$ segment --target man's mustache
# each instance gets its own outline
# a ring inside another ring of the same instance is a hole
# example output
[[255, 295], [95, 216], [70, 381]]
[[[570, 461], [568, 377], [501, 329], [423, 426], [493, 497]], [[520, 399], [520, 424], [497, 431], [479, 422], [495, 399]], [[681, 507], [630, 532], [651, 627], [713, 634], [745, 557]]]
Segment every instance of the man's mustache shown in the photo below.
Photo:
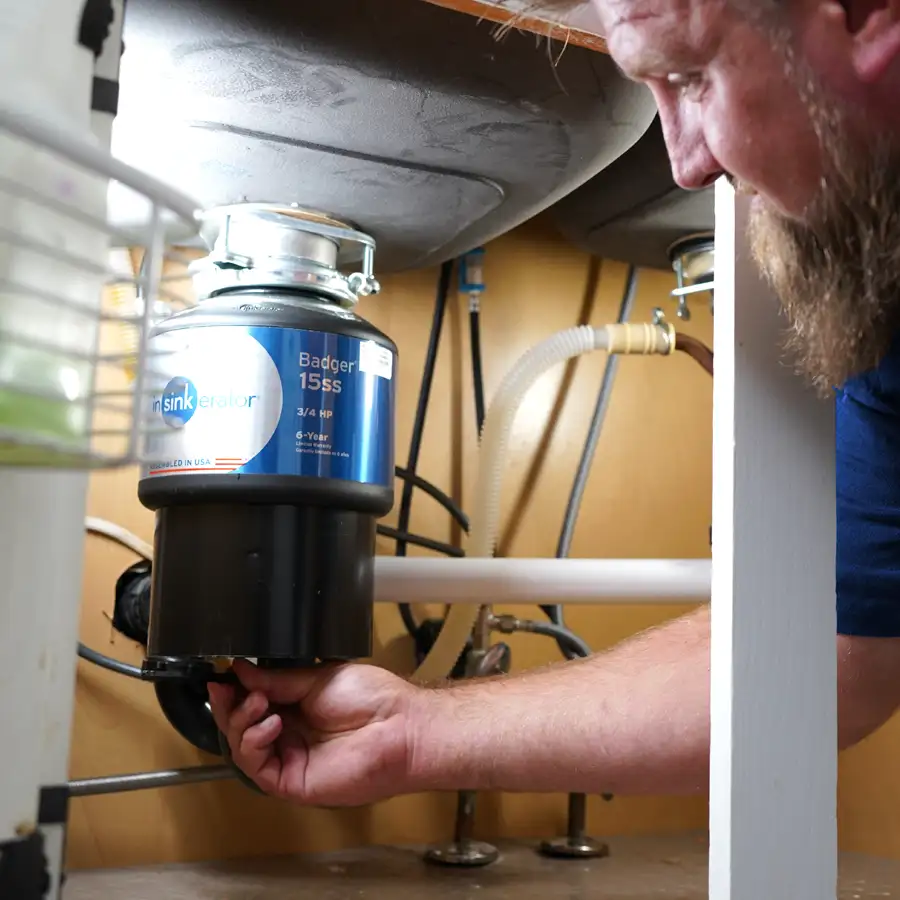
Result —
[[758, 192], [748, 184], [730, 173], [725, 173], [725, 178], [734, 190], [737, 195], [742, 196], [750, 196], [754, 195]]

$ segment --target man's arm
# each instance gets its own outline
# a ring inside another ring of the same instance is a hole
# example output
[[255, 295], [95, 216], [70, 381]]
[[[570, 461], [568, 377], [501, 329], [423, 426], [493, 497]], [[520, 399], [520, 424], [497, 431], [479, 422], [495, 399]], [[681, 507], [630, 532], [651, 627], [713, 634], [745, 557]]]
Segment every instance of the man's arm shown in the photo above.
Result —
[[[210, 699], [217, 723], [226, 734], [235, 762], [266, 791], [298, 802], [325, 805], [358, 805], [398, 794], [428, 790], [477, 789], [634, 794], [700, 793], [707, 789], [709, 744], [709, 612], [704, 609], [638, 636], [592, 658], [519, 675], [431, 689], [418, 688], [378, 667], [351, 664], [289, 671], [259, 669], [239, 660], [234, 666], [244, 689], [210, 684]], [[841, 636], [838, 640], [840, 746], [856, 742], [884, 722], [900, 701], [900, 639]]]
[[839, 748], [845, 749], [857, 743], [876, 730], [890, 718], [900, 704], [900, 638], [882, 638], [839, 635], [837, 640]]
[[[580, 791], [593, 793], [650, 794], [698, 793], [707, 790], [709, 743], [709, 609], [704, 608], [625, 642], [595, 657], [507, 678], [464, 684], [418, 694], [413, 705], [410, 776], [414, 790], [464, 788], [515, 791]], [[900, 640], [838, 636], [839, 743], [842, 748], [857, 742], [883, 723], [900, 703]]]

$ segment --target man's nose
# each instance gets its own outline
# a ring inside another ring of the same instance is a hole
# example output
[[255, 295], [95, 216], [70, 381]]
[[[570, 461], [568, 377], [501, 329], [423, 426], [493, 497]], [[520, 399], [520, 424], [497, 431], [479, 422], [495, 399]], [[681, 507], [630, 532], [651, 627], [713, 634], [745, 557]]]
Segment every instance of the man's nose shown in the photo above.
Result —
[[708, 146], [701, 127], [690, 127], [695, 124], [660, 103], [661, 121], [673, 178], [680, 187], [687, 190], [700, 190], [712, 184], [725, 172]]
[[726, 174], [718, 162], [703, 142], [687, 148], [674, 147], [669, 149], [669, 156], [674, 180], [682, 188], [686, 190], [700, 190], [710, 186], [721, 176]]

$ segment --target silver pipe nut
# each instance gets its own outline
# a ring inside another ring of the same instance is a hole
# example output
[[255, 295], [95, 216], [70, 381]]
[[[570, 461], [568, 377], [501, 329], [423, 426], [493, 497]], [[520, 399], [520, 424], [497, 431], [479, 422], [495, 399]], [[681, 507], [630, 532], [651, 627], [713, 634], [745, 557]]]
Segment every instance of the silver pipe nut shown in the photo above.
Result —
[[521, 629], [521, 623], [515, 616], [506, 614], [500, 615], [493, 615], [489, 621], [489, 626], [493, 629], [505, 634], [512, 634]]

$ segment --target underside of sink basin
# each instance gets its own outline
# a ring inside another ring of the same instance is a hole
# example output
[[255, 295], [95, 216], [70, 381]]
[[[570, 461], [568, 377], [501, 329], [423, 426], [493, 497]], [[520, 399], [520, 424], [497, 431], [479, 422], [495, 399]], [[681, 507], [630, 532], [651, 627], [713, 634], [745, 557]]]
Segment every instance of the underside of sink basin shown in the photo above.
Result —
[[677, 186], [673, 179], [660, 123], [657, 117], [636, 144], [608, 167], [554, 206], [551, 215], [559, 230], [576, 245], [596, 255], [645, 267], [670, 269], [669, 247], [684, 236], [714, 231], [714, 188], [689, 192]]
[[[550, 46], [531, 35], [511, 33], [498, 41], [490, 24], [416, 0], [334, 0], [309, 4], [292, 0], [128, 0], [115, 154], [196, 197], [205, 207], [242, 201], [298, 204], [329, 213], [375, 236], [379, 272], [431, 265], [473, 248], [540, 212], [608, 166], [640, 138], [656, 111], [648, 91], [624, 79], [607, 55], [582, 48]], [[115, 199], [114, 216], [123, 225], [139, 212], [122, 197]]]

